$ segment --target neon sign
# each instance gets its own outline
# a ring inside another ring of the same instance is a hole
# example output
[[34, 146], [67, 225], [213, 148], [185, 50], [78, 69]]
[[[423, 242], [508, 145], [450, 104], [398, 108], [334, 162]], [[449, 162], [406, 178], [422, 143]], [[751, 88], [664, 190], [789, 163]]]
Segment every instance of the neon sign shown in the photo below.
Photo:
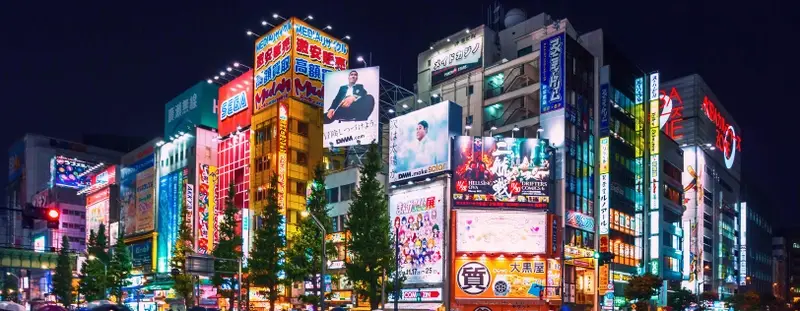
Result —
[[278, 131], [279, 135], [278, 140], [278, 166], [277, 170], [278, 174], [278, 203], [282, 211], [284, 210], [286, 206], [285, 202], [286, 186], [288, 154], [288, 106], [286, 102], [281, 102], [279, 106], [279, 127]]
[[741, 138], [735, 131], [733, 127], [724, 117], [707, 96], [704, 95], [702, 107], [705, 114], [715, 126], [717, 130], [715, 144], [717, 148], [723, 151], [723, 156], [725, 164], [728, 169], [732, 168], [734, 163], [735, 157], [737, 151], [741, 152]]
[[681, 121], [683, 121], [683, 114], [684, 104], [676, 88], [674, 86], [669, 93], [661, 89], [659, 98], [661, 106], [660, 127], [662, 128], [666, 135], [676, 141], [683, 138], [684, 134], [677, 134], [678, 130], [683, 128]]

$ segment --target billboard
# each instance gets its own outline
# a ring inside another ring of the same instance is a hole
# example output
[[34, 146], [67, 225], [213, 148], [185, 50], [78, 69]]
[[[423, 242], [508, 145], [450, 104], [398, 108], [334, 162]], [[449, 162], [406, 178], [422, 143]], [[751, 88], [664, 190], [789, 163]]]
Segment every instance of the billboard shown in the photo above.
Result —
[[25, 140], [19, 140], [12, 145], [9, 149], [8, 158], [9, 159], [8, 166], [8, 180], [9, 182], [14, 180], [21, 176], [22, 176], [25, 163]]
[[120, 217], [124, 231], [124, 236], [127, 237], [155, 230], [154, 187], [154, 157], [150, 155], [132, 164], [123, 166], [120, 171], [120, 200], [121, 206]]
[[52, 186], [57, 187], [62, 187], [74, 189], [81, 189], [90, 185], [91, 183], [91, 177], [87, 172], [95, 164], [75, 158], [68, 158], [60, 155], [51, 159], [51, 170]]
[[457, 42], [452, 46], [438, 52], [431, 58], [431, 85], [436, 85], [462, 74], [478, 68], [482, 67], [483, 45], [483, 35], [477, 35], [470, 39], [462, 42]]
[[462, 108], [457, 104], [449, 101], [445, 101], [434, 105], [423, 108], [395, 118], [390, 121], [389, 138], [389, 179], [391, 183], [427, 176], [443, 172], [450, 169], [450, 141], [452, 136], [460, 135], [462, 128], [461, 118]]
[[564, 108], [565, 85], [566, 81], [565, 74], [566, 67], [565, 62], [565, 53], [566, 37], [564, 32], [540, 41], [540, 49], [541, 53], [540, 60], [541, 98], [540, 103], [540, 113], [542, 114], [553, 111], [556, 111]]
[[201, 81], [168, 102], [165, 106], [165, 127], [164, 137], [168, 138], [180, 132], [189, 132], [188, 129], [200, 125], [210, 128], [217, 128], [217, 118], [216, 114], [218, 90], [217, 84], [210, 84], [205, 81]]
[[495, 211], [489, 212], [478, 210], [459, 210], [456, 215], [456, 253], [502, 253], [525, 254], [548, 254], [547, 244], [548, 238], [547, 214], [543, 212], [513, 211]]
[[199, 164], [198, 177], [198, 202], [197, 206], [198, 218], [197, 220], [198, 224], [196, 232], [198, 232], [197, 243], [197, 252], [200, 254], [210, 254], [215, 241], [214, 237], [216, 231], [214, 227], [216, 223], [214, 220], [215, 214], [215, 207], [216, 203], [215, 198], [216, 193], [215, 191], [217, 175], [217, 167], [206, 164]]
[[561, 286], [560, 281], [560, 266], [557, 260], [538, 257], [527, 257], [505, 258], [486, 257], [474, 258], [461, 256], [454, 259], [455, 285], [453, 294], [455, 299], [533, 299], [556, 298], [556, 289]]
[[253, 93], [253, 70], [249, 70], [230, 82], [220, 87], [218, 96], [219, 102], [218, 127], [218, 134], [223, 137], [237, 130], [237, 127], [246, 127], [250, 125], [253, 107], [252, 105]]
[[157, 267], [159, 273], [169, 272], [169, 260], [172, 255], [174, 246], [178, 236], [180, 209], [185, 201], [183, 191], [185, 187], [183, 183], [188, 173], [188, 169], [184, 169], [175, 171], [159, 179], [158, 224], [157, 249]]
[[34, 252], [43, 252], [47, 249], [46, 236], [44, 235], [38, 235], [40, 236], [36, 236], [33, 240], [33, 246]]
[[149, 271], [152, 266], [152, 239], [147, 239], [140, 242], [136, 242], [127, 246], [131, 257], [131, 262], [134, 269], [139, 269], [143, 271]]
[[96, 174], [91, 177], [91, 185], [93, 186], [102, 187], [107, 185], [111, 185], [116, 183], [116, 166], [112, 165], [97, 174]]
[[443, 182], [434, 182], [436, 183], [418, 186], [393, 192], [389, 198], [390, 216], [394, 233], [398, 234], [398, 238], [401, 255], [399, 261], [400, 270], [406, 277], [405, 284], [439, 283], [443, 281], [444, 269], [444, 222], [445, 186]]
[[[98, 232], [100, 224], [105, 224], [108, 231], [109, 223], [110, 192], [110, 189], [106, 187], [96, 192], [91, 194], [86, 197], [86, 239], [89, 241], [90, 231]], [[108, 236], [109, 231], [105, 234]]]
[[343, 71], [330, 72], [326, 74], [325, 81], [323, 119], [324, 126], [323, 131], [323, 147], [339, 147], [371, 143], [378, 140], [379, 126], [379, 114], [380, 74], [379, 67], [370, 67]]
[[453, 146], [453, 206], [496, 207], [511, 207], [541, 209], [548, 208], [550, 200], [549, 194], [550, 186], [550, 161], [547, 150], [547, 140], [527, 138], [504, 138], [459, 136], [455, 138]]
[[343, 70], [348, 68], [349, 48], [347, 44], [319, 30], [296, 18], [290, 18], [257, 40], [255, 45], [254, 106], [253, 111], [256, 113], [284, 98], [293, 97], [303, 102], [321, 107], [323, 106], [323, 83], [327, 72]]

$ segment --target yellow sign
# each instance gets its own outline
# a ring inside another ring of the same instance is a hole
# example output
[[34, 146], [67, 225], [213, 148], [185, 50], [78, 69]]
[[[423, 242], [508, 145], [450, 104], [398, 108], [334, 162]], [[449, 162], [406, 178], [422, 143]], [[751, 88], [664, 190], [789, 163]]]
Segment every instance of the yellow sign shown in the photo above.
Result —
[[650, 100], [649, 121], [650, 145], [650, 154], [654, 155], [659, 153], [659, 134], [660, 130], [659, 111], [659, 99]]
[[287, 184], [286, 181], [287, 177], [288, 155], [288, 103], [285, 101], [280, 103], [279, 109], [278, 150], [278, 166], [277, 170], [278, 176], [278, 203], [281, 211], [285, 216]]
[[602, 137], [600, 140], [600, 174], [605, 174], [609, 173], [610, 159], [610, 146], [609, 137]]
[[454, 266], [455, 275], [454, 282], [454, 298], [459, 299], [474, 299], [501, 298], [506, 299], [547, 298], [547, 288], [557, 288], [560, 284], [560, 280], [556, 278], [547, 278], [547, 260], [541, 257], [489, 258], [485, 256], [478, 258], [459, 257], [455, 259]]

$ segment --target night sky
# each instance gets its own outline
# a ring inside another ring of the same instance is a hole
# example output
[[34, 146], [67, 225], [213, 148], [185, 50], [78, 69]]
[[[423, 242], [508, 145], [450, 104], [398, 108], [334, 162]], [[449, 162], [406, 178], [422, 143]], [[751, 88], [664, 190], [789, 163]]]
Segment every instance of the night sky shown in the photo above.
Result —
[[[286, 17], [313, 14], [318, 29], [330, 24], [336, 37], [351, 36], [351, 61], [355, 66], [355, 56], [372, 54], [372, 65], [381, 66], [382, 77], [411, 89], [415, 79], [417, 55], [434, 41], [461, 30], [485, 23], [487, 1], [320, 1], [163, 1], [4, 1], [0, 13], [0, 77], [5, 120], [1, 123], [0, 146], [6, 148], [27, 131], [77, 141], [82, 133], [101, 133], [153, 137], [163, 133], [164, 104], [196, 82], [206, 79], [235, 61], [251, 64], [254, 38], [245, 35], [247, 29], [263, 34], [267, 29], [260, 24], [276, 12]], [[797, 90], [800, 65], [794, 52], [800, 28], [790, 22], [800, 10], [798, 1], [763, 0], [754, 2], [710, 0], [640, 1], [554, 0], [502, 1], [507, 10], [516, 7], [526, 10], [529, 17], [545, 11], [555, 18], [568, 18], [581, 34], [601, 27], [623, 52], [644, 70], [661, 70], [663, 81], [695, 72], [701, 74], [742, 129], [745, 181], [764, 190], [775, 206], [756, 207], [774, 215], [778, 225], [790, 225], [800, 216], [797, 153], [794, 138], [799, 108], [788, 101]], [[1, 181], [5, 181], [7, 168], [3, 165]]]

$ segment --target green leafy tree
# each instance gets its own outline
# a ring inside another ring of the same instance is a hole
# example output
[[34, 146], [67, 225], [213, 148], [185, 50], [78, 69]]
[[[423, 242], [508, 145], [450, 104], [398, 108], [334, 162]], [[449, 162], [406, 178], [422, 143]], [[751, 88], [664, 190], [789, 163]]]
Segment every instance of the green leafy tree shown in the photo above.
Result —
[[[323, 236], [319, 226], [314, 219], [315, 218], [321, 223], [327, 233], [332, 233], [334, 224], [328, 214], [329, 210], [326, 199], [325, 172], [323, 165], [318, 163], [314, 171], [314, 179], [311, 185], [311, 192], [307, 199], [306, 211], [309, 216], [303, 217], [299, 222], [297, 232], [290, 237], [291, 245], [287, 253], [287, 274], [292, 281], [302, 281], [306, 278], [313, 278], [313, 289], [299, 298], [303, 301], [319, 308], [320, 304], [319, 293], [322, 289], [317, 287], [321, 284], [322, 246]], [[332, 243], [326, 241], [326, 258], [335, 258], [337, 253]]]
[[697, 303], [697, 297], [693, 293], [688, 290], [684, 288], [675, 287], [672, 291], [668, 293], [667, 301], [667, 305], [676, 310], [684, 310], [693, 304]]
[[390, 238], [390, 230], [388, 202], [383, 186], [379, 181], [377, 176], [382, 168], [381, 155], [377, 145], [373, 143], [366, 154], [364, 164], [360, 171], [360, 181], [357, 192], [353, 194], [353, 201], [350, 206], [347, 224], [351, 233], [351, 238], [347, 243], [347, 247], [353, 254], [352, 262], [346, 264], [346, 274], [349, 280], [353, 283], [355, 291], [361, 296], [368, 298], [372, 310], [378, 309], [379, 303], [382, 299], [381, 294], [382, 282], [386, 280], [382, 275], [393, 275], [395, 266], [393, 242]]
[[242, 259], [242, 250], [243, 238], [236, 234], [236, 215], [241, 209], [235, 205], [234, 197], [235, 193], [234, 183], [232, 181], [228, 191], [228, 195], [225, 201], [226, 207], [223, 215], [223, 219], [219, 226], [219, 242], [212, 252], [212, 255], [217, 258], [230, 260], [216, 260], [215, 265], [216, 272], [212, 279], [213, 283], [220, 295], [228, 299], [230, 310], [234, 305], [233, 303], [236, 292], [234, 289], [238, 287], [236, 277], [238, 269], [238, 263], [231, 260]]
[[732, 306], [734, 310], [741, 311], [758, 311], [763, 310], [762, 306], [760, 305], [761, 299], [758, 293], [753, 290], [742, 293], [741, 291], [725, 300]]
[[628, 286], [625, 287], [624, 294], [625, 298], [631, 301], [635, 301], [637, 310], [649, 310], [649, 302], [652, 296], [658, 295], [659, 290], [662, 285], [662, 280], [659, 278], [651, 274], [645, 274], [640, 276], [634, 276], [629, 282]]
[[8, 301], [19, 302], [19, 296], [18, 279], [13, 276], [3, 275], [2, 288], [2, 292], [0, 292], [0, 301]]
[[105, 291], [108, 287], [107, 269], [110, 259], [107, 249], [108, 247], [104, 224], [100, 224], [97, 232], [90, 230], [90, 234], [89, 241], [87, 245], [87, 259], [81, 268], [81, 279], [79, 283], [79, 293], [82, 294], [87, 302], [103, 299], [107, 299]]
[[124, 241], [124, 228], [120, 228], [113, 250], [111, 257], [111, 261], [109, 269], [110, 294], [116, 297], [120, 304], [123, 300], [123, 288], [131, 284], [128, 280], [132, 266], [131, 257], [127, 246]]
[[183, 298], [186, 306], [193, 306], [195, 301], [194, 292], [194, 277], [184, 271], [184, 265], [188, 255], [193, 254], [193, 239], [190, 224], [184, 220], [187, 218], [187, 210], [182, 208], [181, 213], [178, 235], [170, 263], [170, 268], [178, 270], [179, 273], [171, 273], [171, 277], [173, 281], [175, 291], [177, 295]]
[[69, 240], [67, 235], [62, 235], [61, 248], [59, 251], [55, 271], [52, 279], [53, 283], [53, 291], [59, 303], [61, 303], [65, 306], [69, 306], [74, 301], [73, 292], [73, 287], [72, 283], [73, 279], [73, 270], [70, 255]]
[[279, 276], [278, 271], [284, 271], [283, 250], [287, 245], [283, 231], [284, 225], [284, 219], [278, 203], [277, 182], [277, 177], [274, 173], [270, 180], [270, 186], [267, 190], [266, 203], [260, 214], [261, 224], [254, 232], [253, 243], [248, 262], [250, 272], [249, 279], [255, 285], [264, 287], [268, 290], [266, 294], [270, 305], [270, 311], [274, 311], [276, 302], [279, 297], [279, 285], [288, 284], [286, 279]]

